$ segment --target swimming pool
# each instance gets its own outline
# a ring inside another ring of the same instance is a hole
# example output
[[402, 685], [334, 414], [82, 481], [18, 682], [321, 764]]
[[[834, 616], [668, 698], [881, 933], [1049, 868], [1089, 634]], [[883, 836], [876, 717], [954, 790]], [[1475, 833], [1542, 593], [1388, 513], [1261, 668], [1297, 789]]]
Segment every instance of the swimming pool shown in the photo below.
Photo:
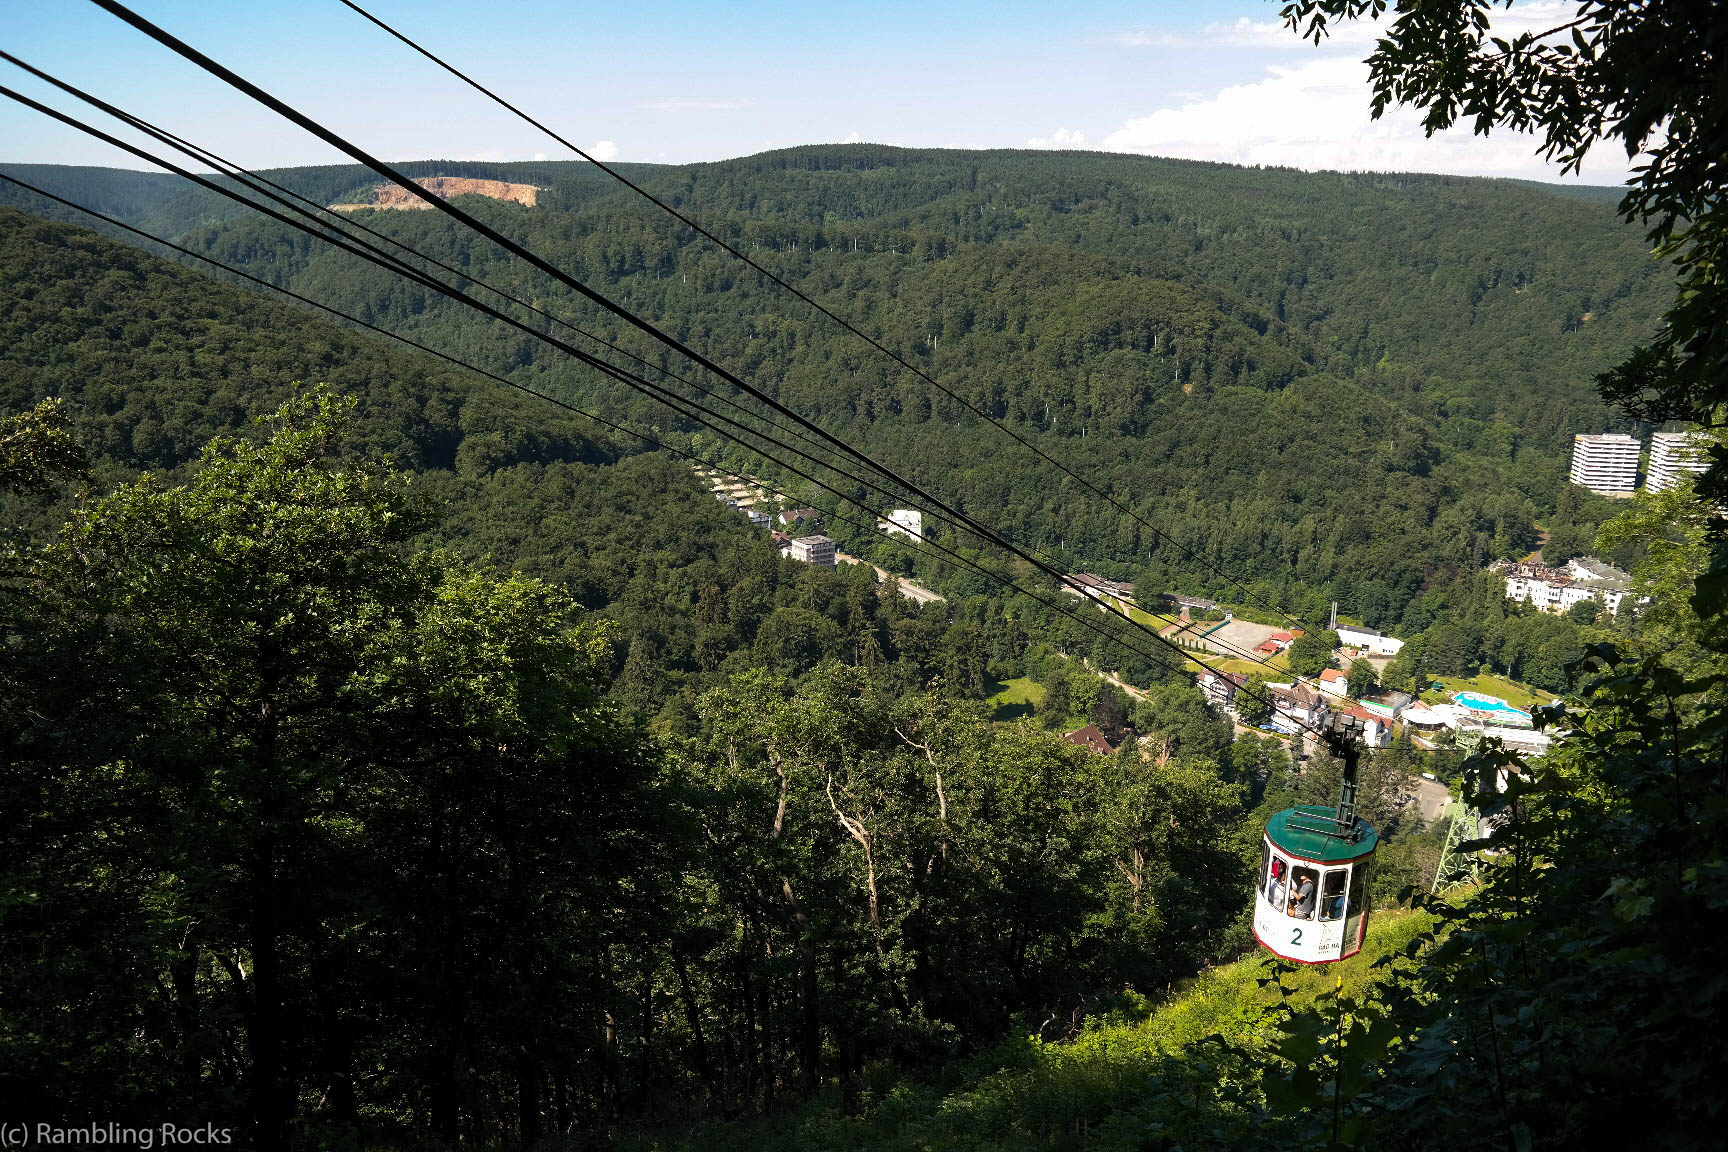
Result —
[[1515, 708], [1502, 699], [1475, 692], [1458, 692], [1452, 698], [1455, 703], [1473, 712], [1489, 714], [1498, 719], [1516, 721], [1531, 722], [1532, 717], [1529, 712]]

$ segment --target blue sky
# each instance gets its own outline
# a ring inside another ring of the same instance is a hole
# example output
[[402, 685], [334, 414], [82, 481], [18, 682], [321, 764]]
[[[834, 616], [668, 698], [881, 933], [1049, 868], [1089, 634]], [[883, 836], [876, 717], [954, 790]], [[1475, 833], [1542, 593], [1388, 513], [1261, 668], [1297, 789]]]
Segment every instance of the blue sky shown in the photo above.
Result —
[[[972, 0], [844, 6], [803, 3], [556, 3], [545, 0], [360, 0], [372, 10], [604, 158], [668, 162], [721, 159], [788, 145], [852, 140], [943, 147], [1074, 147], [1309, 168], [1386, 169], [1559, 179], [1526, 136], [1472, 137], [1467, 128], [1425, 141], [1411, 113], [1369, 121], [1363, 58], [1372, 47], [1372, 26], [1355, 29], [1319, 49], [1281, 29], [1273, 2], [981, 3]], [[278, 3], [133, 0], [139, 12], [385, 158], [558, 159], [564, 152], [331, 0]], [[0, 6], [0, 45], [19, 56], [251, 167], [338, 162], [335, 151], [271, 116], [83, 0], [20, 0]], [[7, 101], [0, 111], [0, 161], [141, 165]], [[1505, 28], [1549, 27], [1571, 7], [1560, 0], [1532, 0], [1504, 17]], [[1587, 183], [1620, 183], [1628, 167], [1615, 147], [1603, 145], [1583, 173]], [[44, 85], [2, 64], [7, 84], [43, 99]]]

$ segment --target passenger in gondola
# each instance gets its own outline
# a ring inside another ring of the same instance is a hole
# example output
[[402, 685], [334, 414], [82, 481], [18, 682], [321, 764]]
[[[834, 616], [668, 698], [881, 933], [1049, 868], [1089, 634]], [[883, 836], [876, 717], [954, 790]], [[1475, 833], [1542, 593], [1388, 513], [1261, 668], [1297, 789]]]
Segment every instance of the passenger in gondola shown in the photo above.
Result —
[[1296, 873], [1295, 886], [1292, 896], [1290, 915], [1302, 919], [1311, 919], [1315, 902], [1315, 880], [1313, 872], [1303, 868]]
[[1284, 861], [1274, 858], [1272, 862], [1271, 873], [1269, 884], [1268, 899], [1275, 909], [1284, 909], [1287, 889]]
[[1327, 873], [1321, 903], [1321, 920], [1334, 921], [1342, 918], [1344, 914], [1346, 874], [1343, 870], [1332, 870]]

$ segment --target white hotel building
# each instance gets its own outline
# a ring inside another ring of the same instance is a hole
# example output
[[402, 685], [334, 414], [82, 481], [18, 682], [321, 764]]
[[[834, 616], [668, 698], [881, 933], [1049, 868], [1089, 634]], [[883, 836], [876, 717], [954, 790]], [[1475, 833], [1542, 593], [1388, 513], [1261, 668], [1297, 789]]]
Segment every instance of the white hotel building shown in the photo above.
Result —
[[1570, 481], [1604, 496], [1629, 496], [1635, 489], [1641, 446], [1639, 439], [1625, 434], [1575, 434]]
[[1628, 574], [1612, 566], [1588, 557], [1572, 559], [1563, 569], [1498, 561], [1489, 570], [1503, 574], [1506, 582], [1506, 597], [1530, 604], [1543, 611], [1560, 615], [1582, 601], [1595, 601], [1608, 613], [1615, 614], [1632, 584]]
[[1646, 491], [1659, 492], [1675, 487], [1686, 473], [1699, 474], [1707, 469], [1708, 461], [1705, 455], [1703, 438], [1696, 432], [1660, 432], [1653, 435], [1645, 485]]

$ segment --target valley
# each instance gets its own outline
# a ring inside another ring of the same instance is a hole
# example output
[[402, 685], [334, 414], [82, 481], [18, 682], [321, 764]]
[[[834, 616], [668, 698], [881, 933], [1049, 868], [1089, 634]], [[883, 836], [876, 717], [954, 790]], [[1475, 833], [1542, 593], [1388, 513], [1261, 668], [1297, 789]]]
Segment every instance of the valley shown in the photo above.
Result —
[[[82, 461], [7, 495], [4, 832], [25, 952], [0, 961], [0, 1064], [0, 1085], [144, 1116], [179, 1107], [311, 1141], [504, 1148], [570, 1138], [614, 1147], [1142, 1147], [1146, 1134], [1205, 1148], [1288, 1138], [1323, 1072], [1354, 1076], [1351, 1115], [1397, 1129], [1366, 1095], [1417, 1027], [1390, 1023], [1467, 900], [1441, 869], [1468, 797], [1525, 739], [1571, 773], [1610, 712], [1567, 714], [1556, 751], [1521, 710], [1576, 696], [1592, 655], [1662, 636], [1674, 615], [1546, 613], [1510, 597], [1503, 567], [1544, 546], [1650, 573], [1670, 556], [1613, 501], [1566, 482], [1574, 433], [1642, 428], [1600, 400], [1593, 379], [1657, 327], [1670, 287], [1608, 202], [1522, 183], [1418, 175], [1306, 173], [1125, 156], [825, 145], [702, 164], [622, 167], [885, 346], [901, 365], [573, 164], [418, 161], [412, 177], [749, 382], [750, 393], [649, 343], [643, 331], [429, 210], [350, 166], [275, 170], [270, 178], [461, 276], [460, 291], [524, 319], [518, 328], [201, 191], [122, 170], [0, 164], [0, 170], [379, 328], [373, 333], [181, 261], [11, 185], [0, 189], [0, 413]], [[1256, 960], [1248, 911], [1272, 814], [1339, 801], [1346, 763], [1313, 737], [1341, 715], [1364, 735], [1351, 801], [1376, 832], [1371, 945], [1340, 985]], [[1530, 724], [1497, 736], [1457, 698], [1500, 696]], [[594, 359], [560, 353], [534, 334], [556, 328]], [[52, 396], [64, 424], [28, 424]]]

